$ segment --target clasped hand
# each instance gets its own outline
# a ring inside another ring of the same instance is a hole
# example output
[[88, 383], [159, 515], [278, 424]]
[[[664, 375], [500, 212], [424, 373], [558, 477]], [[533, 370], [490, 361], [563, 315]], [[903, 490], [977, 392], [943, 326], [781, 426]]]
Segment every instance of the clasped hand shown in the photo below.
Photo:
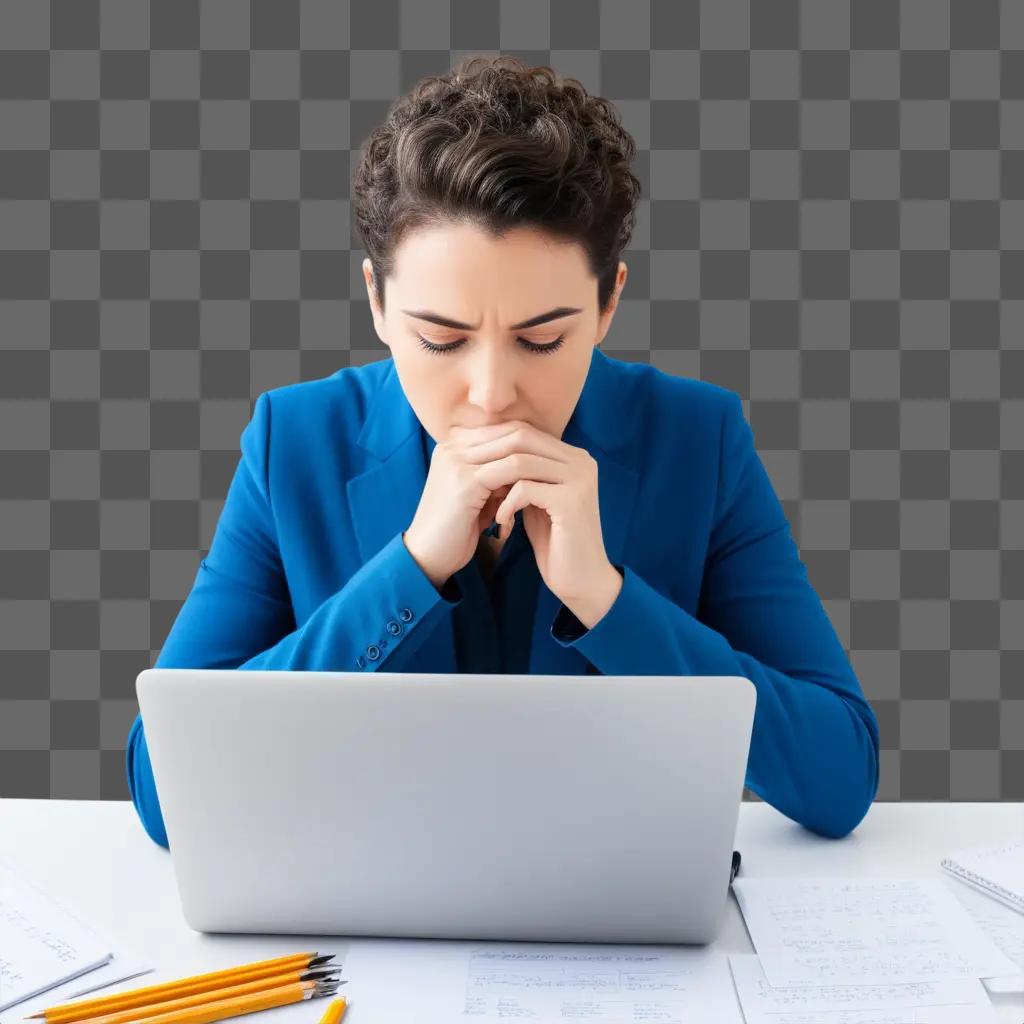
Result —
[[548, 588], [573, 611], [598, 594], [608, 594], [610, 586], [621, 584], [621, 576], [608, 559], [604, 545], [599, 510], [597, 461], [584, 449], [573, 446], [518, 419], [505, 425], [515, 427], [497, 438], [477, 443], [471, 441], [474, 430], [494, 428], [452, 428], [468, 446], [463, 455], [468, 462], [481, 463], [477, 478], [493, 492], [509, 487], [494, 516], [503, 538], [510, 532], [516, 511], [523, 510], [523, 522], [540, 574]]

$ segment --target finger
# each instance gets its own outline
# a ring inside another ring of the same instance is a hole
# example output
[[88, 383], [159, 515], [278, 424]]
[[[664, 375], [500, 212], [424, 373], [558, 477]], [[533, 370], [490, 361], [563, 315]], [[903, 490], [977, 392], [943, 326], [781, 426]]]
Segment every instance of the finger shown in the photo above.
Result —
[[492, 493], [505, 486], [510, 490], [517, 482], [527, 479], [550, 483], [562, 483], [568, 478], [566, 464], [542, 455], [517, 452], [491, 462], [483, 464], [476, 471], [475, 480]]
[[558, 499], [563, 489], [554, 484], [530, 480], [520, 480], [518, 484], [500, 506], [495, 514], [495, 520], [500, 524], [502, 537], [510, 531], [512, 521], [519, 510], [532, 505], [544, 510], [554, 519], [557, 513]]
[[480, 515], [481, 529], [490, 526], [494, 519], [495, 514], [503, 499], [507, 496], [511, 489], [511, 485], [504, 485], [494, 490], [485, 502], [481, 510]]
[[[492, 514], [511, 490], [511, 486], [505, 486], [494, 489], [486, 499], [481, 511], [482, 513], [490, 511]], [[488, 519], [488, 523], [492, 520]]]
[[481, 510], [478, 519], [478, 530], [481, 532], [487, 529], [494, 520], [497, 510], [504, 498], [495, 496], [489, 499]]
[[461, 453], [463, 461], [476, 464], [494, 461], [514, 452], [529, 453], [544, 456], [567, 465], [571, 457], [566, 444], [552, 436], [527, 425], [521, 434], [511, 431], [498, 437], [482, 441], [464, 448]]
[[458, 440], [466, 446], [470, 446], [499, 437], [514, 431], [524, 421], [511, 420], [502, 423], [473, 427], [469, 427], [458, 425], [452, 426], [449, 430], [449, 439]]

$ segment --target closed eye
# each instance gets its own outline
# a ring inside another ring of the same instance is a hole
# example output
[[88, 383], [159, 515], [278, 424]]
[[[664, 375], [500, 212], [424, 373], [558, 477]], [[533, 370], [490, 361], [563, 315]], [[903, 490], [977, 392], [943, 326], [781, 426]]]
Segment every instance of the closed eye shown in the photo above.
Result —
[[[558, 350], [563, 344], [565, 336], [564, 334], [552, 342], [544, 345], [538, 345], [520, 337], [516, 339], [526, 350], [539, 354], [549, 354]], [[449, 354], [462, 347], [467, 339], [461, 339], [446, 345], [438, 345], [429, 341], [421, 336], [417, 336], [420, 346], [430, 352], [440, 354]]]

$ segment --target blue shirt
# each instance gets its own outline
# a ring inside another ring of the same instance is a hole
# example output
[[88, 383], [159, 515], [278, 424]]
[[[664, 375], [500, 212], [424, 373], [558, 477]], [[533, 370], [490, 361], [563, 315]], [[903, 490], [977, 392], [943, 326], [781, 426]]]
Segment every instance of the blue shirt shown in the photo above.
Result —
[[[587, 629], [540, 577], [520, 515], [500, 557], [489, 589], [474, 558], [438, 590], [411, 556], [401, 536], [414, 519], [428, 475], [430, 440], [406, 399], [392, 359], [339, 370], [326, 378], [287, 385], [260, 394], [240, 440], [241, 455], [210, 545], [154, 667], [389, 672], [527, 671], [533, 674], [741, 676], [753, 682], [757, 698], [744, 785], [776, 809], [821, 835], [839, 838], [852, 830], [871, 806], [880, 779], [878, 722], [807, 573], [736, 393], [708, 382], [671, 375], [648, 364], [616, 361], [595, 348], [586, 381], [561, 440], [593, 457], [604, 554], [624, 579], [618, 595], [603, 617]], [[129, 732], [125, 755], [130, 795], [147, 832], [158, 844], [168, 845], [140, 713]]]
[[534, 608], [540, 577], [529, 541], [525, 534], [521, 510], [516, 513], [516, 524], [497, 557], [490, 582], [484, 579], [475, 557], [454, 576], [463, 598], [454, 609], [457, 670], [461, 672], [529, 674], [530, 636]]

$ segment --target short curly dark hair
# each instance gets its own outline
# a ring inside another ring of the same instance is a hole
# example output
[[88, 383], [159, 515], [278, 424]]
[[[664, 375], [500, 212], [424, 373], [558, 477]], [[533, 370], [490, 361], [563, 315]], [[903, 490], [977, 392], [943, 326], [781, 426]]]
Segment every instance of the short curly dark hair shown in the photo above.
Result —
[[642, 184], [629, 167], [637, 147], [609, 101], [588, 94], [577, 78], [561, 78], [548, 66], [530, 67], [513, 55], [467, 57], [446, 74], [425, 77], [408, 93], [391, 104], [385, 119], [364, 141], [352, 185], [355, 224], [373, 268], [373, 283], [383, 310], [385, 280], [393, 271], [395, 250], [407, 231], [415, 227], [469, 221], [499, 238], [510, 228], [534, 225], [562, 241], [578, 241], [586, 252], [590, 270], [598, 280], [598, 310], [605, 313], [614, 289], [620, 255], [631, 238]]

